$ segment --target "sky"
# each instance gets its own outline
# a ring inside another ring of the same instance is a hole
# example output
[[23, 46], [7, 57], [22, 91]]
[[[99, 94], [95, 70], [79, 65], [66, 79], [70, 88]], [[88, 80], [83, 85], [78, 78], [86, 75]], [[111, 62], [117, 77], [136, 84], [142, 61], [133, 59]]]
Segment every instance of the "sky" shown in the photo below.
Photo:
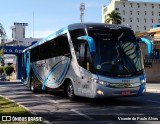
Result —
[[[27, 23], [29, 24], [26, 28], [26, 38], [33, 37], [33, 23], [34, 25], [34, 37], [37, 38], [41, 38], [45, 37], [54, 32], [70, 24], [75, 23], [79, 23], [80, 21], [80, 10], [79, 8], [81, 3], [85, 3], [84, 18], [84, 22], [102, 22], [102, 6], [104, 5], [108, 5], [110, 0], [0, 0], [0, 5], [1, 3], [0, 10], [0, 22], [3, 26], [6, 31], [8, 38], [11, 38], [11, 34], [12, 32], [10, 28], [10, 26], [12, 26], [14, 22]], [[160, 2], [160, 0], [129, 0], [132, 1], [137, 1], [156, 2]]]

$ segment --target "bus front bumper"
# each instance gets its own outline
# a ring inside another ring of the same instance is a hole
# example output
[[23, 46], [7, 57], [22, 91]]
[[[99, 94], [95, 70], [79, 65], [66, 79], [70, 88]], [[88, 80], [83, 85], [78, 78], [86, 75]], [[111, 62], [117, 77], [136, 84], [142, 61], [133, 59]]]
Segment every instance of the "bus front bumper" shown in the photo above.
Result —
[[139, 85], [141, 86], [126, 88], [117, 88], [105, 87], [101, 85], [97, 85], [96, 88], [96, 92], [94, 98], [104, 98], [109, 97], [128, 96], [142, 96], [146, 91], [146, 85], [145, 83], [143, 84]]

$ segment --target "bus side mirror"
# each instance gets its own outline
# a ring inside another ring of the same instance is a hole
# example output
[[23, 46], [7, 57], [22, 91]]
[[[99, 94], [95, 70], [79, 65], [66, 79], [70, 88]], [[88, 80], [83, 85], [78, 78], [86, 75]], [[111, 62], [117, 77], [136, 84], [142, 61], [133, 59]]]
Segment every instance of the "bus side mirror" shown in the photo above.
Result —
[[141, 37], [143, 38], [137, 38], [137, 40], [143, 42], [147, 44], [148, 54], [149, 56], [152, 52], [153, 48], [152, 41], [149, 39], [145, 38]]
[[78, 44], [82, 44], [88, 41], [84, 39], [81, 39], [77, 38], [77, 40]]
[[[95, 42], [93, 38], [89, 36], [81, 36], [77, 38], [79, 40], [83, 43], [87, 41], [88, 42], [89, 48], [91, 53], [94, 53], [96, 51]], [[82, 41], [81, 40], [82, 40]]]

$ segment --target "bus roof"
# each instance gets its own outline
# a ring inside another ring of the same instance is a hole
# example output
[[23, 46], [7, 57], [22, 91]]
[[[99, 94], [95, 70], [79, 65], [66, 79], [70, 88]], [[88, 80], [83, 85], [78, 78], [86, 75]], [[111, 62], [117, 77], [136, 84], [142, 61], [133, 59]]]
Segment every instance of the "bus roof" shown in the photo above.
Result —
[[101, 23], [73, 23], [75, 24], [71, 24], [66, 27], [63, 28], [55, 32], [44, 38], [36, 43], [22, 51], [24, 52], [37, 46], [44, 43], [53, 38], [56, 37], [64, 32], [68, 30], [79, 29], [83, 29], [81, 28], [86, 29], [84, 28], [89, 29], [105, 29], [103, 30], [110, 29], [123, 29], [130, 30], [130, 29], [129, 27], [125, 27], [120, 25], [111, 24]]
[[90, 28], [93, 29], [91, 28], [100, 29], [118, 29], [116, 28], [126, 29], [130, 30], [130, 27], [126, 27], [121, 25], [112, 24], [100, 23], [74, 23], [76, 24], [72, 24], [68, 26], [68, 30], [74, 29], [78, 28], [76, 29], [81, 28], [88, 28], [86, 29]]

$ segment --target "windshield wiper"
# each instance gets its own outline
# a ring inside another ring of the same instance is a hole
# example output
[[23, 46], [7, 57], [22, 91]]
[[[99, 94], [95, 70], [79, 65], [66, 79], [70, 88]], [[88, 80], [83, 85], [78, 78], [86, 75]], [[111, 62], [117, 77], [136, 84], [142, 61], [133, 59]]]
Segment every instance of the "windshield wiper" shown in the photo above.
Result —
[[134, 65], [134, 64], [131, 59], [132, 58], [128, 58], [130, 57], [126, 55], [123, 47], [121, 42], [123, 41], [119, 41], [117, 44], [117, 50], [119, 54], [120, 59], [121, 57], [121, 61], [123, 65], [124, 67], [125, 65], [125, 67], [128, 71], [129, 73], [136, 72], [137, 69], [136, 68]]

